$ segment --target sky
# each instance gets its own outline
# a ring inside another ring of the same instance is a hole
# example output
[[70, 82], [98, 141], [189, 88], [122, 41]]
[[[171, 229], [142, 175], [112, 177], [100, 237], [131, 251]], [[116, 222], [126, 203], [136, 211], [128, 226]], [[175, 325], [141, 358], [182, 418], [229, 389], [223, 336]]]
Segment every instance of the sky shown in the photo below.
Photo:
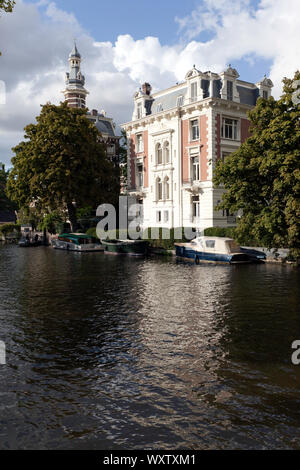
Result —
[[40, 105], [49, 102], [57, 104], [63, 99], [62, 91], [65, 85], [65, 73], [68, 69], [68, 57], [75, 39], [83, 59], [82, 70], [86, 78], [86, 87], [90, 92], [86, 105], [91, 109], [105, 110], [115, 121], [117, 125], [131, 120], [134, 93], [144, 81], [150, 82], [154, 91], [169, 87], [183, 80], [187, 72], [195, 64], [200, 71], [210, 70], [219, 73], [230, 63], [239, 71], [240, 79], [256, 83], [266, 74], [274, 83], [273, 95], [277, 99], [281, 93], [281, 83], [283, 76], [292, 77], [295, 71], [300, 68], [300, 0], [151, 0], [63, 0], [16, 0], [16, 6], [12, 15], [3, 13], [0, 17], [0, 109], [0, 160], [9, 166], [13, 153], [11, 149], [23, 139], [24, 126], [34, 121], [40, 110]]

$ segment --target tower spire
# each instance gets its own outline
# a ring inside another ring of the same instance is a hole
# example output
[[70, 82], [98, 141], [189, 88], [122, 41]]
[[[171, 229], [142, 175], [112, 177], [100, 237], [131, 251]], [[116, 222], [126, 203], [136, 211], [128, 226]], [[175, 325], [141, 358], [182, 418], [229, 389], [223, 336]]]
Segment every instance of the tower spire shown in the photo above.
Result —
[[81, 72], [81, 56], [77, 48], [76, 42], [74, 39], [74, 46], [69, 56], [69, 72], [66, 73], [66, 87], [63, 92], [65, 97], [65, 101], [67, 102], [69, 107], [78, 108], [86, 108], [86, 96], [90, 93], [84, 88], [85, 82], [85, 78]]

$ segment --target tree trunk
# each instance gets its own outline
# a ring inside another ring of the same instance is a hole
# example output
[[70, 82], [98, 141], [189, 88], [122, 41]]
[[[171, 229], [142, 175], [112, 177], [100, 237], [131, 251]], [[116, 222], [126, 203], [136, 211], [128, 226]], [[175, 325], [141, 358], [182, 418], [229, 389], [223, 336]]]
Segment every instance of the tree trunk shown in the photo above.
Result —
[[77, 228], [77, 221], [76, 208], [72, 202], [68, 202], [67, 205], [67, 207], [69, 219], [71, 226], [71, 230], [72, 232], [76, 232]]

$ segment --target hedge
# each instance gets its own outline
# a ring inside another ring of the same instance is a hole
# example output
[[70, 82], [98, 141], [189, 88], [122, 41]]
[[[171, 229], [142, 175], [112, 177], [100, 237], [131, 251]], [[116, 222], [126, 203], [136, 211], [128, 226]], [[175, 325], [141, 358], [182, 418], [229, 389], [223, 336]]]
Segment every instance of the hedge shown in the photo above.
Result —
[[[174, 243], [179, 242], [185, 242], [190, 241], [184, 235], [184, 228], [180, 227], [175, 229], [169, 229], [170, 234], [168, 239], [163, 238], [164, 234], [164, 230], [168, 230], [168, 229], [159, 227], [161, 228], [149, 228], [144, 230], [141, 234], [140, 238], [149, 242], [150, 247], [156, 248], [160, 248], [166, 250], [174, 250]], [[119, 230], [117, 229], [114, 234], [114, 231], [106, 231], [106, 238], [128, 239], [128, 234], [126, 230]], [[96, 238], [97, 236], [96, 231], [96, 227], [88, 229], [86, 233], [87, 234]], [[157, 239], [150, 238], [154, 230], [158, 231], [159, 238]], [[180, 233], [180, 237], [178, 237], [178, 231]], [[194, 229], [189, 228], [190, 232]], [[175, 239], [176, 232], [177, 233], [177, 238]]]
[[6, 224], [0, 225], [0, 233], [4, 234], [2, 235], [6, 235], [9, 233], [15, 232], [16, 230], [19, 234], [21, 230], [21, 228], [19, 224], [8, 223]]
[[212, 227], [204, 230], [204, 235], [206, 236], [219, 237], [227, 237], [235, 239], [241, 246], [258, 247], [263, 246], [263, 245], [262, 241], [253, 239], [253, 238], [245, 236], [243, 237], [239, 236], [235, 227], [226, 227], [228, 228], [220, 227]]

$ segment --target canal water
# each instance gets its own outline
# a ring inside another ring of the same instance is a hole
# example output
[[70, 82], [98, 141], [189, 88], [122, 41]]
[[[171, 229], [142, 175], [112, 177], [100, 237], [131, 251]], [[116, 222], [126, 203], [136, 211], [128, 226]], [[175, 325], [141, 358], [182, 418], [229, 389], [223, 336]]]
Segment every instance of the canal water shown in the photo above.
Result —
[[22, 249], [15, 246], [1, 246], [0, 251], [0, 340], [6, 343], [6, 365], [0, 365], [0, 449], [234, 449], [300, 449], [300, 366], [293, 365], [291, 344], [300, 337], [299, 298], [299, 272], [295, 267], [272, 265], [218, 266], [196, 266], [159, 258], [142, 260], [108, 256], [103, 254], [80, 254], [55, 251], [50, 248], [34, 248]]

